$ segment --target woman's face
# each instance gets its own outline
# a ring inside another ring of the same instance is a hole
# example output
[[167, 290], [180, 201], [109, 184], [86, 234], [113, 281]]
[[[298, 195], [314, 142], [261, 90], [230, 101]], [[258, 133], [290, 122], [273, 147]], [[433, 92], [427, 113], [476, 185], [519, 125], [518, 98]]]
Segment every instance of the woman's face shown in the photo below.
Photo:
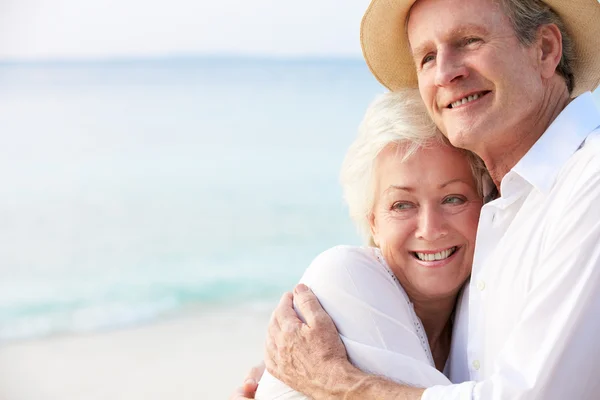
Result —
[[420, 149], [406, 161], [402, 162], [404, 149], [395, 145], [388, 146], [377, 158], [375, 172], [375, 200], [370, 222], [374, 241], [380, 248], [385, 259], [412, 300], [427, 301], [455, 296], [471, 272], [477, 226], [482, 202], [466, 155], [458, 150], [446, 145], [437, 143]]

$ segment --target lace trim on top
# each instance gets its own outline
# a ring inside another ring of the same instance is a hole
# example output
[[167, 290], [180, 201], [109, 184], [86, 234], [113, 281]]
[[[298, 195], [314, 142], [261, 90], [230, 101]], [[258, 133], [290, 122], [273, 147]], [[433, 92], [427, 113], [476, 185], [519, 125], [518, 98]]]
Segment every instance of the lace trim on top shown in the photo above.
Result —
[[427, 336], [420, 319], [414, 310], [414, 305], [406, 293], [401, 284], [386, 262], [379, 248], [371, 247], [373, 254], [376, 258], [382, 265], [398, 286], [402, 294], [410, 306], [411, 311], [416, 333], [431, 365], [435, 367], [435, 363], [428, 342]]

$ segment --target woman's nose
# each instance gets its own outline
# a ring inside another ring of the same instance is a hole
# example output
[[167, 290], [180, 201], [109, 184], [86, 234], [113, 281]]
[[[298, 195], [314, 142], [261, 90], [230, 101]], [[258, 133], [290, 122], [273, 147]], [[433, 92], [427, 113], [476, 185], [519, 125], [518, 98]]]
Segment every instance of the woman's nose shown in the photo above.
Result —
[[440, 210], [430, 207], [422, 207], [418, 217], [418, 224], [416, 232], [417, 238], [432, 242], [445, 237], [448, 233], [448, 225], [444, 215]]

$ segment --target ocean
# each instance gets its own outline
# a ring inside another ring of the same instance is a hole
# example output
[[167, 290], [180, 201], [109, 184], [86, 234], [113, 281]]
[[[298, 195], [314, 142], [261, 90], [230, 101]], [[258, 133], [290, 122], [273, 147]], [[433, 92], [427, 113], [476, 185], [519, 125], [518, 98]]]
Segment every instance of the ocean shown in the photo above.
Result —
[[186, 58], [178, 59], [20, 64], [0, 64], [0, 338], [2, 342], [67, 333], [93, 332], [146, 323], [190, 310], [243, 306], [250, 310], [271, 307], [283, 291], [291, 289], [315, 255], [334, 245], [362, 243], [343, 203], [338, 178], [341, 161], [369, 102], [383, 89], [370, 74], [362, 60], [285, 60], [222, 58]]
[[341, 162], [369, 102], [384, 90], [370, 74], [362, 60], [281, 60], [222, 58], [190, 58], [184, 59], [0, 65], [0, 342], [68, 333], [95, 332], [146, 323], [192, 310], [244, 307], [244, 313], [271, 308], [283, 291], [291, 289], [311, 260], [320, 252], [337, 244], [361, 244], [342, 200], [338, 177]]

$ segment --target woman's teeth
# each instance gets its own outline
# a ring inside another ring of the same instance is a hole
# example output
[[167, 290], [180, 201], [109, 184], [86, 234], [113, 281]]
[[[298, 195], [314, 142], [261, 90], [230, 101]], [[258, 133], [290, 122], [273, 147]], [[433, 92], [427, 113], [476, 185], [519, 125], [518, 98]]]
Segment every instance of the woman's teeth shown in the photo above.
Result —
[[415, 252], [416, 257], [422, 261], [433, 261], [442, 260], [447, 258], [451, 256], [457, 249], [457, 247], [456, 246], [449, 249], [436, 253], [425, 253]]

